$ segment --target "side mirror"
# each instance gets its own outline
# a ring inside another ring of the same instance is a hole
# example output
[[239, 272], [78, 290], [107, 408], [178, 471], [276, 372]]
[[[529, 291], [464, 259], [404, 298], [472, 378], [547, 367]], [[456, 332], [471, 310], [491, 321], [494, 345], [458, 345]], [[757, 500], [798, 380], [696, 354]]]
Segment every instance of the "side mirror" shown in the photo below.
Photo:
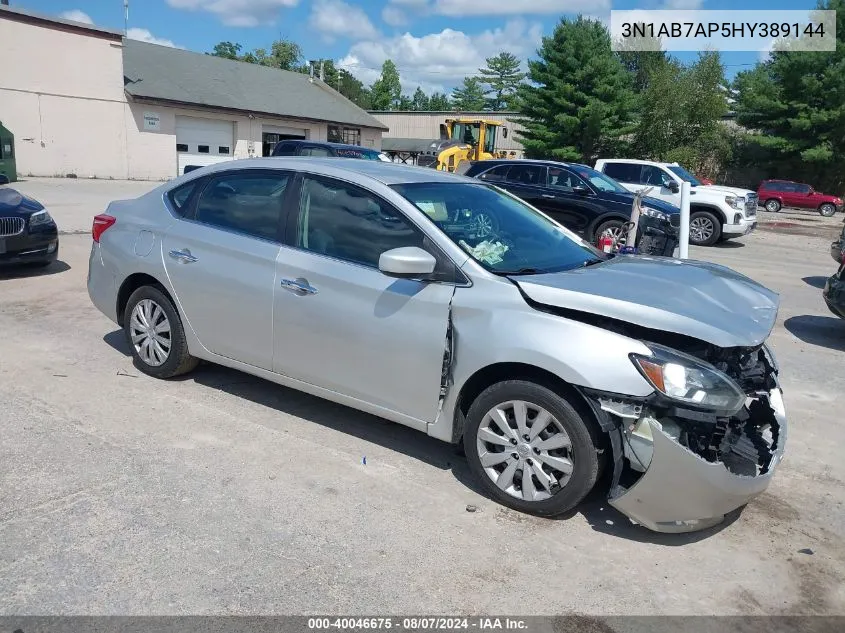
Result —
[[675, 180], [664, 180], [664, 187], [668, 188], [672, 193], [679, 193], [680, 189], [679, 185]]
[[508, 134], [508, 128], [503, 126], [502, 131], [503, 138], [507, 138]]
[[381, 253], [379, 260], [379, 270], [387, 276], [402, 278], [411, 278], [427, 276], [434, 272], [436, 265], [436, 259], [429, 253], [418, 247], [400, 247]]
[[585, 195], [589, 194], [589, 190], [585, 186], [581, 185], [577, 185], [572, 188], [573, 192], [579, 195]]

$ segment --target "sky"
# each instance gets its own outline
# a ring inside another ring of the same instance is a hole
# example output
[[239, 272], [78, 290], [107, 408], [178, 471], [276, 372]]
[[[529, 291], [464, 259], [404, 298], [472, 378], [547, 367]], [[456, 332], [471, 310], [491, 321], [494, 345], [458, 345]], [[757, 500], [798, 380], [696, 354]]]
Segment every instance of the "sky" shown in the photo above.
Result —
[[[368, 85], [378, 77], [382, 63], [390, 57], [400, 70], [404, 91], [410, 94], [419, 86], [426, 92], [449, 91], [468, 75], [475, 75], [486, 59], [505, 49], [523, 60], [534, 56], [543, 36], [550, 34], [561, 17], [582, 14], [609, 22], [610, 9], [745, 9], [749, 10], [806, 9], [816, 7], [816, 0], [129, 0], [128, 37], [205, 53], [221, 40], [240, 43], [245, 50], [268, 46], [277, 38], [293, 39], [302, 47], [307, 59], [331, 58]], [[118, 30], [124, 29], [123, 0], [10, 0], [11, 6], [68, 18]], [[755, 64], [761, 54], [750, 52], [727, 52], [722, 55], [729, 78]], [[684, 62], [695, 58], [695, 53], [677, 53]]]

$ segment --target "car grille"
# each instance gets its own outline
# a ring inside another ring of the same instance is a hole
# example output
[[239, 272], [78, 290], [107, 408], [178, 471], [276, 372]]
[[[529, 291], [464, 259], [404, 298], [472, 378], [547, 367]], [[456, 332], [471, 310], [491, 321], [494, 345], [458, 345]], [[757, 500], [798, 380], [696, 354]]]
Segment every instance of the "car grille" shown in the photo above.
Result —
[[758, 201], [758, 196], [755, 194], [749, 194], [746, 199], [746, 206], [745, 210], [747, 216], [752, 217], [756, 217], [757, 213]]
[[0, 237], [6, 237], [18, 235], [23, 232], [25, 225], [25, 221], [23, 218], [13, 217], [0, 217]]

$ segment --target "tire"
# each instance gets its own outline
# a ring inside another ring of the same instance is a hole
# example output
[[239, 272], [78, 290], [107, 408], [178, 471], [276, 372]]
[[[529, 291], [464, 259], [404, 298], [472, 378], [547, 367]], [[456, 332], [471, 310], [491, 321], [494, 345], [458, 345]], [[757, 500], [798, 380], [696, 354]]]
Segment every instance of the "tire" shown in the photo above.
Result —
[[711, 246], [719, 241], [721, 236], [722, 230], [721, 223], [717, 216], [711, 212], [707, 211], [695, 211], [690, 213], [690, 230], [689, 243], [698, 246]]
[[[479, 395], [469, 408], [464, 429], [463, 443], [470, 469], [486, 492], [499, 503], [516, 510], [538, 516], [551, 517], [563, 514], [576, 507], [593, 488], [600, 473], [599, 447], [600, 435], [595, 425], [583, 418], [567, 399], [547, 388], [531, 382], [516, 380], [494, 384]], [[533, 428], [527, 422], [536, 422], [542, 411], [549, 414], [548, 422], [536, 432], [535, 439], [527, 441], [520, 437], [515, 412], [520, 401], [527, 409], [525, 435], [531, 435]], [[509, 431], [497, 425], [489, 414], [497, 409], [515, 414], [506, 416]], [[556, 468], [565, 466], [570, 470], [568, 474]], [[527, 478], [523, 475], [529, 467], [531, 473]], [[547, 486], [541, 485], [540, 472]], [[541, 450], [543, 442], [548, 445]], [[494, 442], [484, 441], [492, 438]]]
[[[602, 235], [607, 231], [611, 231], [614, 239], [624, 226], [625, 222], [620, 220], [608, 220], [601, 223], [595, 230], [593, 236], [593, 244], [597, 246]], [[616, 243], [620, 246], [624, 241]]]
[[821, 205], [818, 209], [819, 214], [825, 217], [833, 217], [836, 212], [836, 207], [832, 204], [826, 203]]
[[[142, 286], [133, 292], [126, 305], [124, 320], [124, 332], [136, 366], [142, 372], [155, 378], [166, 379], [190, 372], [198, 365], [199, 360], [189, 354], [185, 335], [181, 320], [171, 300], [158, 288], [151, 286]], [[162, 341], [156, 349], [150, 339], [150, 328], [145, 327], [145, 321], [155, 327], [161, 327], [166, 323], [168, 331], [162, 329], [158, 335], [160, 339], [169, 339], [169, 347]], [[164, 350], [166, 354], [159, 354], [157, 350]], [[148, 340], [150, 344], [144, 345], [144, 339]], [[133, 336], [139, 337], [133, 342]]]
[[779, 212], [782, 207], [781, 202], [775, 199], [770, 199], [765, 202], [764, 206], [766, 210], [770, 212], [775, 213]]

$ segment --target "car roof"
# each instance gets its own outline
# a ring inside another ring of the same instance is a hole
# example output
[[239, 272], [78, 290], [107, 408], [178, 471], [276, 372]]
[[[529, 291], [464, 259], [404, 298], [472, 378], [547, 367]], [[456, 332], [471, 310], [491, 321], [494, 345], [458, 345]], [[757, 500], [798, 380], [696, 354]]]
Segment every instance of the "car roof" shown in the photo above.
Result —
[[473, 167], [478, 166], [485, 166], [490, 165], [491, 167], [514, 164], [515, 165], [527, 164], [531, 165], [555, 167], [568, 167], [572, 168], [581, 167], [592, 169], [589, 165], [576, 163], [537, 159], [494, 159], [492, 160], [478, 161], [473, 164]]
[[668, 167], [675, 166], [681, 166], [676, 162], [664, 162], [639, 159], [615, 158], [610, 158], [606, 159], [601, 159], [601, 162], [620, 162], [636, 164], [651, 165], [656, 165]]
[[291, 157], [281, 156], [275, 157], [230, 160], [222, 162], [190, 172], [191, 176], [196, 176], [237, 169], [287, 169], [306, 172], [311, 171], [328, 176], [361, 175], [372, 179], [386, 185], [416, 183], [448, 182], [457, 183], [478, 183], [472, 179], [451, 173], [430, 168], [413, 166], [383, 161], [369, 161], [352, 158], [328, 157]]
[[330, 147], [336, 149], [349, 149], [370, 151], [378, 153], [380, 151], [371, 147], [367, 147], [351, 144], [347, 144], [324, 141], [317, 141], [305, 139], [286, 139], [279, 141], [279, 143], [302, 144], [308, 144], [325, 147]]

